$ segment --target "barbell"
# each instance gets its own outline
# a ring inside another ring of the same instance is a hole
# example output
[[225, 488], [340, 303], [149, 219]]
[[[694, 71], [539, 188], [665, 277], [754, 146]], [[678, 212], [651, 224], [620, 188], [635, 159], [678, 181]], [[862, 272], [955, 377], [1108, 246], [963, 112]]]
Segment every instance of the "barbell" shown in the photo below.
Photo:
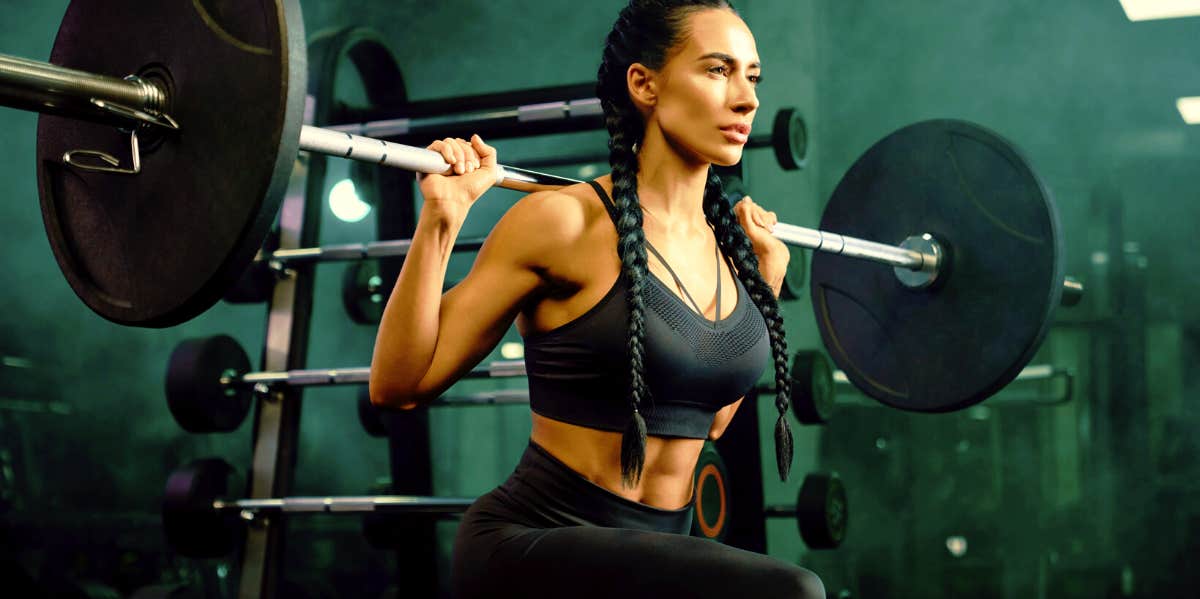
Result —
[[[194, 461], [176, 469], [169, 475], [162, 500], [163, 530], [170, 546], [184, 556], [210, 558], [225, 556], [233, 551], [243, 530], [277, 514], [363, 514], [366, 532], [373, 545], [385, 546], [390, 525], [396, 518], [453, 516], [465, 512], [476, 498], [400, 495], [314, 496], [250, 499], [231, 497], [236, 494], [229, 486], [235, 468], [220, 458], [207, 458]], [[793, 517], [806, 544], [815, 549], [833, 549], [844, 539], [848, 517], [844, 488], [835, 475], [808, 474], [799, 490], [796, 504], [764, 506], [762, 517]], [[695, 470], [693, 536], [723, 541], [730, 527], [728, 473], [719, 454], [711, 442], [705, 444]]]
[[183, 555], [191, 557], [220, 557], [232, 552], [244, 527], [272, 514], [285, 513], [302, 513], [385, 514], [401, 516], [443, 516], [463, 513], [474, 502], [475, 498], [390, 495], [328, 497], [300, 497], [249, 499], [226, 498], [230, 493], [229, 482], [234, 469], [226, 462], [215, 457], [194, 461], [172, 472], [165, 487], [162, 506], [163, 527], [168, 543]]
[[[791, 406], [794, 416], [803, 424], [817, 425], [829, 422], [839, 405], [880, 405], [864, 400], [838, 397], [838, 387], [851, 385], [845, 371], [835, 370], [823, 352], [812, 350], [800, 350], [794, 353], [790, 371], [792, 398]], [[1062, 390], [1053, 399], [1035, 399], [1023, 398], [1010, 400], [1014, 403], [1057, 405], [1071, 401], [1074, 391], [1074, 373], [1069, 369], [1049, 364], [1033, 364], [1025, 366], [1012, 381], [1021, 382], [1060, 380]], [[761, 392], [775, 392], [772, 388], [765, 386], [757, 390]], [[989, 402], [990, 406], [1004, 396], [999, 395]]]
[[[239, 278], [264, 242], [300, 150], [430, 173], [447, 172], [449, 167], [436, 152], [304, 124], [306, 49], [298, 0], [249, 0], [214, 12], [205, 3], [73, 2], [68, 6], [47, 63], [0, 55], [0, 104], [39, 111], [37, 153], [39, 196], [50, 245], [71, 287], [93, 311], [119, 324], [154, 327], [172, 326], [207, 310]], [[819, 331], [834, 360], [863, 392], [895, 408], [933, 412], [957, 409], [982, 400], [1016, 376], [1041, 342], [1064, 295], [1063, 252], [1057, 214], [1047, 189], [1015, 148], [998, 134], [965, 121], [932, 120], [905, 127], [876, 143], [847, 171], [827, 205], [818, 230], [780, 223], [773, 233], [787, 244], [813, 249], [811, 288]], [[497, 169], [497, 185], [525, 192], [574, 184], [573, 180], [504, 166]]]
[[[298, 369], [282, 371], [252, 371], [248, 354], [235, 339], [225, 334], [207, 337], [188, 339], [178, 344], [169, 357], [165, 381], [165, 391], [170, 412], [182, 428], [192, 433], [230, 432], [237, 429], [247, 416], [254, 396], [267, 396], [281, 386], [294, 387], [312, 387], [338, 385], [367, 385], [370, 375], [370, 367], [356, 367], [325, 369]], [[525, 365], [523, 360], [499, 360], [473, 368], [463, 378], [502, 378], [525, 376]]]
[[[797, 109], [792, 107], [778, 109], [773, 119], [771, 132], [767, 134], [755, 134], [749, 137], [745, 145], [746, 149], [771, 147], [781, 169], [789, 171], [802, 169], [807, 162], [808, 140], [807, 125]], [[597, 163], [607, 164], [609, 157], [607, 152], [582, 152], [524, 159], [518, 161], [518, 166], [529, 168], [536, 167], [540, 168]], [[365, 127], [353, 129], [353, 132], [369, 135], [372, 129]], [[346, 130], [346, 128], [339, 126], [333, 129]]]

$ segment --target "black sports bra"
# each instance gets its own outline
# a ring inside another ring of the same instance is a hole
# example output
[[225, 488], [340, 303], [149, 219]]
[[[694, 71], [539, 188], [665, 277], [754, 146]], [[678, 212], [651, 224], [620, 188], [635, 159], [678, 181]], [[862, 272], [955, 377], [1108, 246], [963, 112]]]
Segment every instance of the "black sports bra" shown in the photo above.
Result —
[[[650, 435], [705, 439], [717, 411], [744, 395], [758, 380], [771, 356], [765, 322], [740, 281], [735, 280], [738, 289], [736, 307], [728, 317], [713, 322], [689, 308], [654, 275], [648, 273], [648, 284], [644, 285], [645, 319], [645, 371], [652, 401], [640, 407]], [[630, 417], [629, 386], [627, 279], [623, 271], [603, 298], [587, 312], [559, 328], [525, 336], [525, 358], [532, 410], [539, 415], [586, 427], [610, 431], [623, 431]], [[598, 184], [591, 182], [612, 217], [616, 212], [610, 198]], [[660, 260], [678, 283], [678, 276], [647, 241], [647, 248]]]

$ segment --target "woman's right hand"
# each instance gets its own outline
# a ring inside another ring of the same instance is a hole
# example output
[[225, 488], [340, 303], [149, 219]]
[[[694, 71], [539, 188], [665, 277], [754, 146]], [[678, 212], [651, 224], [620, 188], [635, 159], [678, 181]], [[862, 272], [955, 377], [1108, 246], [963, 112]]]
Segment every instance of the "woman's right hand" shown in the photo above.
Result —
[[460, 138], [448, 138], [432, 142], [427, 149], [441, 154], [443, 158], [451, 167], [452, 175], [432, 174], [419, 176], [419, 183], [424, 202], [423, 216], [428, 215], [450, 223], [462, 224], [471, 206], [485, 191], [495, 184], [498, 166], [496, 150], [483, 142], [482, 138], [476, 133], [469, 142]]

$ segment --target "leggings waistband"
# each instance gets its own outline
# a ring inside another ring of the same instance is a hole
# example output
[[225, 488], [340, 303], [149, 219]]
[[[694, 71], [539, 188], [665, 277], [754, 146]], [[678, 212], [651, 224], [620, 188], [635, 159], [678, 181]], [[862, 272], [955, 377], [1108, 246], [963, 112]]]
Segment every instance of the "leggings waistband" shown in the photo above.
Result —
[[660, 531], [689, 534], [692, 522], [692, 504], [675, 510], [661, 509], [622, 497], [590, 481], [530, 440], [515, 470], [508, 480], [497, 489], [505, 496], [506, 503], [515, 503], [521, 510], [536, 518], [541, 526], [573, 526], [586, 525]]

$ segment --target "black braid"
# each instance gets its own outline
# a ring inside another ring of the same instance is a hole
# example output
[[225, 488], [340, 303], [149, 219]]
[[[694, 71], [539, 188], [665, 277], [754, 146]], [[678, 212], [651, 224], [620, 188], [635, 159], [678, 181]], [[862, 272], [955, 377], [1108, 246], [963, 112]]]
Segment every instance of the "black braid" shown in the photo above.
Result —
[[637, 193], [638, 159], [632, 148], [638, 137], [630, 135], [627, 124], [635, 119], [612, 114], [605, 117], [610, 134], [610, 163], [612, 167], [613, 197], [617, 213], [618, 253], [628, 285], [626, 296], [629, 315], [629, 332], [627, 345], [630, 358], [630, 398], [633, 413], [623, 435], [621, 457], [623, 479], [626, 485], [634, 486], [640, 478], [645, 461], [646, 425], [639, 408], [643, 402], [651, 399], [650, 390], [644, 379], [644, 304], [642, 290], [649, 275], [642, 215]]
[[[631, 416], [622, 437], [621, 464], [623, 484], [634, 487], [640, 479], [644, 466], [647, 429], [640, 407], [653, 399], [644, 375], [645, 341], [645, 312], [642, 290], [649, 275], [641, 209], [637, 191], [638, 158], [635, 149], [642, 139], [645, 123], [628, 95], [626, 72], [631, 64], [640, 63], [651, 69], [659, 69], [665, 63], [669, 50], [682, 40], [687, 17], [694, 11], [709, 8], [732, 9], [726, 0], [632, 0], [621, 12], [608, 37], [598, 74], [597, 93], [604, 111], [609, 141], [619, 258], [628, 284], [626, 298], [629, 315], [627, 347], [630, 361], [630, 390]], [[787, 351], [782, 339], [782, 323], [772, 324], [772, 342]], [[753, 268], [742, 268], [743, 261], [738, 260], [739, 269], [754, 273], [764, 288], [755, 263]], [[787, 433], [787, 454], [791, 454], [791, 437]], [[775, 326], [780, 332], [776, 343]], [[782, 401], [786, 404], [786, 391]]]
[[760, 275], [758, 258], [747, 235], [725, 198], [720, 177], [711, 169], [706, 185], [704, 207], [707, 220], [713, 226], [721, 250], [734, 261], [738, 277], [763, 316], [768, 328], [775, 368], [776, 397], [775, 404], [779, 413], [775, 429], [777, 465], [781, 481], [787, 481], [793, 456], [793, 440], [787, 416], [791, 392], [784, 324], [779, 305], [772, 289]]

